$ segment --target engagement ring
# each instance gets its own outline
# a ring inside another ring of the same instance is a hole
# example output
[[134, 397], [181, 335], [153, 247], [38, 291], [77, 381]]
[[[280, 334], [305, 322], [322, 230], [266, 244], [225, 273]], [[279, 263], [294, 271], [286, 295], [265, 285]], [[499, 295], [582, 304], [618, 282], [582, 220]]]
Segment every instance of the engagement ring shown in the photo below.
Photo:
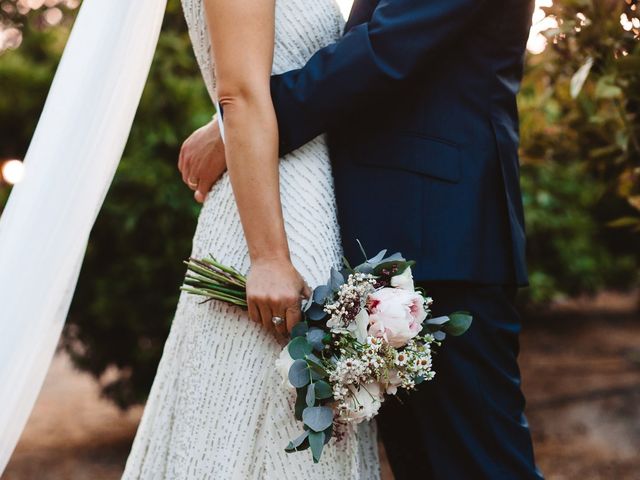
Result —
[[283, 318], [278, 316], [274, 316], [273, 318], [272, 316], [272, 321], [275, 326], [278, 326], [284, 323], [284, 319]]

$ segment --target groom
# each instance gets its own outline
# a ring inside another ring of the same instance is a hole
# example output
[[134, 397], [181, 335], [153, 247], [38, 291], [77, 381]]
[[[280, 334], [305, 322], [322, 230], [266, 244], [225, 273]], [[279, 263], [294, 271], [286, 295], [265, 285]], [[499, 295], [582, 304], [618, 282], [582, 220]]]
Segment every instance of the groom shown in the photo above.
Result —
[[[475, 319], [470, 330], [462, 337], [450, 338], [435, 360], [436, 378], [400, 402], [387, 401], [378, 422], [396, 479], [481, 480], [542, 479], [535, 466], [530, 435], [523, 411], [524, 405], [517, 362], [520, 321], [514, 306], [515, 289], [527, 283], [524, 224], [518, 173], [518, 123], [516, 103], [534, 0], [356, 0], [342, 40], [317, 52], [304, 67], [272, 78], [272, 94], [280, 128], [280, 151], [284, 155], [326, 131], [329, 137], [346, 258], [361, 259], [354, 239], [360, 239], [370, 253], [389, 247], [418, 262], [414, 276], [434, 299], [434, 315], [468, 309]], [[224, 168], [224, 154], [214, 122], [206, 133], [208, 139], [190, 146], [201, 159], [202, 175], [213, 182]]]

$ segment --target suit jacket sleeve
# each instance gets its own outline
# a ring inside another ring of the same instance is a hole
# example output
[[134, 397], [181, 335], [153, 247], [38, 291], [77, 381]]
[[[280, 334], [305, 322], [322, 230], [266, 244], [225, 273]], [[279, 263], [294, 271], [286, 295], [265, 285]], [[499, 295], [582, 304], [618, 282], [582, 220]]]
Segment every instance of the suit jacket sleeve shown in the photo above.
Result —
[[401, 93], [401, 84], [415, 74], [416, 70], [428, 67], [430, 62], [437, 63], [437, 56], [448, 43], [457, 38], [478, 15], [486, 0], [381, 0], [369, 21], [353, 28], [337, 42], [318, 51], [303, 68], [272, 77], [271, 89], [279, 125], [281, 154], [285, 154], [297, 148], [334, 126], [357, 110], [358, 106], [367, 103], [367, 97], [374, 95], [393, 103], [393, 96]]

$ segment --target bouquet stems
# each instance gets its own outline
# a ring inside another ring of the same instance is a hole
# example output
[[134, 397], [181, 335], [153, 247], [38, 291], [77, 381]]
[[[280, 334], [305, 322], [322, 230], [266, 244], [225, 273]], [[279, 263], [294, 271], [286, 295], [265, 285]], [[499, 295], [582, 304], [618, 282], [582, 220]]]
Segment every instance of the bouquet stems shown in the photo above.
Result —
[[185, 263], [188, 270], [181, 290], [196, 295], [202, 296], [210, 300], [218, 300], [245, 308], [247, 307], [246, 294], [246, 277], [235, 269], [221, 264], [213, 257], [202, 259], [189, 258]]

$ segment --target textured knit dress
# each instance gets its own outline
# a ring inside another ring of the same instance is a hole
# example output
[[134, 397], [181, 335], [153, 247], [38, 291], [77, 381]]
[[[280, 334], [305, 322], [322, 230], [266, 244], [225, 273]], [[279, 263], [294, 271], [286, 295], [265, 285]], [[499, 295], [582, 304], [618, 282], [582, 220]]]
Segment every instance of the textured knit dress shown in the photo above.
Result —
[[[215, 302], [200, 304], [199, 298], [182, 293], [144, 413], [122, 479], [169, 480], [251, 480], [255, 479], [278, 480], [374, 480], [379, 478], [379, 464], [373, 423], [365, 423], [349, 431], [345, 439], [327, 446], [319, 464], [313, 464], [309, 451], [290, 454], [283, 452], [288, 441], [298, 436], [302, 425], [293, 419], [293, 395], [288, 392], [273, 365], [282, 348], [273, 337], [250, 319], [243, 310]], [[326, 282], [331, 265], [340, 265], [341, 250], [330, 163], [324, 138], [320, 137], [280, 160], [282, 206], [293, 263], [311, 286]], [[274, 74], [301, 67], [315, 51], [336, 40], [341, 33], [343, 20], [334, 0], [277, 0]], [[192, 255], [198, 257], [213, 254], [223, 262], [246, 272], [249, 267], [248, 251], [229, 180], [226, 173], [208, 197], [201, 212], [193, 243]], [[195, 53], [212, 100], [216, 98], [209, 37], [201, 0], [183, 0], [183, 7]]]

